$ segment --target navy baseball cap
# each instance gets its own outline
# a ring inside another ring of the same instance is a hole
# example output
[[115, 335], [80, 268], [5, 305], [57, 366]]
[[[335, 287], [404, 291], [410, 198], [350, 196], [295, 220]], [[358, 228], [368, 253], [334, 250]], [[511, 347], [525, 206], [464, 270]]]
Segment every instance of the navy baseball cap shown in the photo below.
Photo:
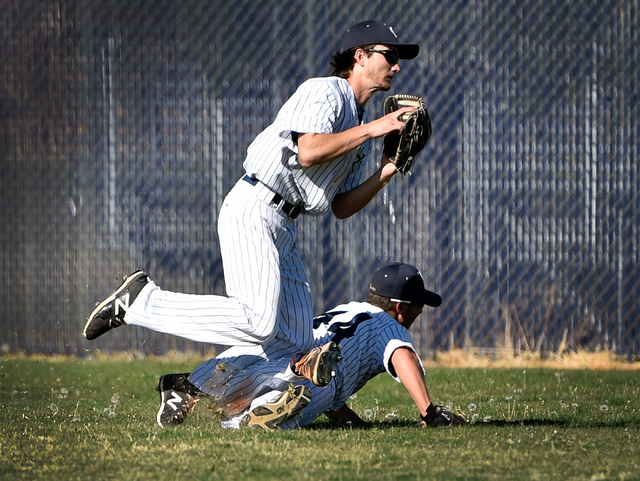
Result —
[[343, 52], [352, 48], [368, 45], [374, 45], [378, 44], [395, 47], [401, 59], [413, 59], [419, 54], [419, 46], [415, 44], [401, 43], [392, 28], [384, 23], [373, 20], [369, 20], [357, 24], [348, 29], [342, 38], [341, 51]]
[[441, 304], [442, 300], [439, 295], [424, 288], [424, 281], [422, 276], [416, 267], [408, 264], [397, 262], [392, 262], [381, 267], [374, 274], [371, 283], [369, 287], [369, 291], [382, 297], [388, 298], [394, 301], [437, 307]]

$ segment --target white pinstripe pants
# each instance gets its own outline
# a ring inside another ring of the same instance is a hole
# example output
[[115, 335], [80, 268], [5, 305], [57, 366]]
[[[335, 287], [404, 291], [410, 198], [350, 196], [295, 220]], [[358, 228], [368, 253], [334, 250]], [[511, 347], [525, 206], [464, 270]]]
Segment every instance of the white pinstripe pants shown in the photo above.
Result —
[[126, 323], [200, 342], [233, 346], [261, 346], [251, 351], [261, 358], [271, 357], [269, 352], [285, 353], [305, 352], [311, 347], [313, 339], [312, 332], [313, 309], [307, 274], [297, 249], [295, 223], [269, 202], [274, 194], [261, 184], [252, 185], [241, 179], [228, 194], [220, 211], [218, 227], [227, 296], [195, 295], [164, 291], [152, 282], [145, 287], [127, 312], [125, 318]]

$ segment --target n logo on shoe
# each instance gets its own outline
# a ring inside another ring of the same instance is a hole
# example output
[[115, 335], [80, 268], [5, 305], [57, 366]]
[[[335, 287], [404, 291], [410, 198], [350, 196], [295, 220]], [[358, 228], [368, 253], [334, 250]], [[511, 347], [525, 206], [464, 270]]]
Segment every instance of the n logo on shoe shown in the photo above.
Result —
[[166, 404], [170, 406], [174, 411], [178, 411], [178, 406], [182, 403], [182, 398], [174, 391], [172, 391], [171, 394], [173, 396], [171, 400], [167, 401]]
[[129, 297], [130, 295], [128, 291], [127, 293], [120, 297], [116, 297], [115, 302], [115, 315], [119, 314], [121, 308], [123, 312], [126, 312], [129, 308]]

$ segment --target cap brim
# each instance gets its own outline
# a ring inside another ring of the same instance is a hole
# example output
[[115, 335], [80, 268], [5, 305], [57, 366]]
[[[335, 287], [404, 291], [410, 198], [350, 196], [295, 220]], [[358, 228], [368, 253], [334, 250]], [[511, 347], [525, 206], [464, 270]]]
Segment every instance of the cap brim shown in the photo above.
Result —
[[437, 307], [441, 305], [442, 301], [442, 300], [441, 296], [435, 293], [425, 289], [423, 298], [424, 304], [433, 307]]
[[400, 59], [412, 59], [416, 57], [419, 53], [419, 45], [415, 44], [393, 43], [382, 43], [380, 44], [392, 47], [397, 51]]

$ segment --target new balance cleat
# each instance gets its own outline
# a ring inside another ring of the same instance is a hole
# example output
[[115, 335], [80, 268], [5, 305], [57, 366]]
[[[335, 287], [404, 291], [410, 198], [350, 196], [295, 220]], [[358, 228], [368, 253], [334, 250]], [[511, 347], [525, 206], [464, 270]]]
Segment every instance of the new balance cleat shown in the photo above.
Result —
[[279, 429], [281, 425], [301, 412], [311, 402], [311, 392], [306, 386], [298, 385], [287, 390], [273, 402], [255, 408], [243, 417], [240, 423], [240, 428], [249, 428], [262, 429], [268, 431]]
[[137, 297], [142, 289], [148, 282], [148, 276], [141, 270], [137, 270], [126, 278], [117, 290], [100, 303], [96, 307], [89, 317], [83, 331], [83, 336], [89, 340], [93, 340], [112, 329], [125, 324], [124, 317], [126, 312]]
[[159, 391], [161, 400], [159, 410], [157, 414], [157, 424], [162, 427], [176, 426], [184, 422], [189, 411], [194, 407], [201, 397], [200, 391], [188, 381], [189, 373], [183, 373], [181, 374], [171, 374], [163, 375], [160, 379], [156, 390]]
[[313, 348], [310, 352], [305, 355], [298, 361], [294, 364], [294, 372], [304, 377], [312, 382], [315, 386], [323, 387], [329, 384], [334, 374], [334, 367], [341, 361], [342, 357], [340, 350], [342, 348], [332, 341], [322, 346]]

